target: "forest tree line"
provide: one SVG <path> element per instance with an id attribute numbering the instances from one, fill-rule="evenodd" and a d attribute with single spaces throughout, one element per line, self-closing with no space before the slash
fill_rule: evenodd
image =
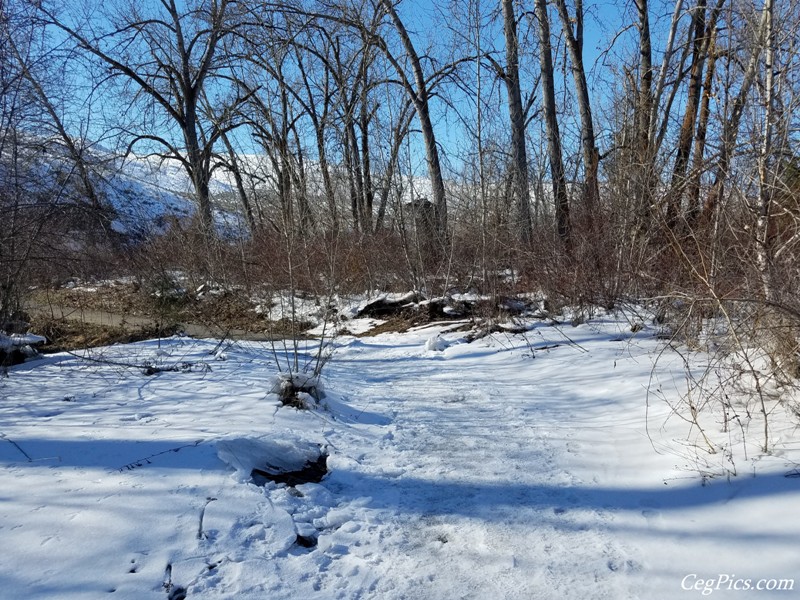
<path id="1" fill-rule="evenodd" d="M 610 303 L 624 297 L 683 296 L 717 304 L 728 300 L 776 308 L 785 317 L 797 320 L 800 263 L 800 164 L 798 160 L 798 55 L 800 8 L 797 1 L 705 0 L 632 0 L 624 4 L 586 3 L 581 0 L 433 0 L 283 0 L 271 3 L 228 0 L 84 1 L 80 2 L 3 0 L 0 53 L 0 182 L 5 226 L 0 234 L 1 304 L 5 317 L 12 311 L 24 280 L 48 262 L 83 265 L 91 248 L 106 255 L 109 242 L 97 232 L 114 232 L 97 147 L 111 148 L 116 156 L 148 156 L 177 161 L 189 179 L 197 216 L 191 224 L 178 225 L 206 270 L 233 245 L 247 245 L 248 261 L 288 265 L 278 255 L 302 251 L 308 272 L 333 268 L 325 253 L 351 249 L 336 269 L 370 273 L 370 284 L 425 286 L 470 285 L 488 292 L 506 286 L 508 270 L 521 275 L 513 281 L 574 301 Z M 239 240 L 219 239 L 214 216 L 222 200 L 211 193 L 210 182 L 220 172 L 231 182 L 232 198 L 247 225 Z M 42 177 L 41 156 L 59 156 L 57 173 Z M 374 274 L 391 270 L 395 279 Z"/>

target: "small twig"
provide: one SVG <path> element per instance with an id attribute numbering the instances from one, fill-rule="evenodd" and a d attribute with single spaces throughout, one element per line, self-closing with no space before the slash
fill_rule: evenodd
<path id="1" fill-rule="evenodd" d="M 168 563 L 165 569 L 163 587 L 168 594 L 172 591 L 173 586 L 172 581 L 172 564 Z"/>
<path id="2" fill-rule="evenodd" d="M 163 451 L 148 456 L 131 462 L 115 470 L 121 472 L 128 470 L 133 470 L 136 468 L 141 467 L 145 464 L 151 464 L 150 459 L 170 453 L 176 453 L 185 448 L 196 447 L 205 441 L 201 439 L 191 444 L 188 444 Z"/>
<path id="3" fill-rule="evenodd" d="M 65 351 L 65 353 L 79 360 L 128 369 L 133 369 L 140 370 L 144 375 L 149 376 L 164 372 L 193 372 L 196 365 L 199 365 L 200 372 L 207 372 L 212 370 L 208 363 L 201 361 L 197 363 L 186 361 L 164 366 L 153 365 L 148 359 L 141 364 L 116 361 L 104 358 L 96 358 L 89 356 L 83 356 L 71 351 Z"/>
<path id="4" fill-rule="evenodd" d="M 67 350 L 63 352 L 79 360 L 101 364 L 129 369 L 142 369 L 146 366 L 132 363 L 121 362 L 103 358 L 96 358 L 84 355 L 82 356 L 75 352 Z"/>
<path id="5" fill-rule="evenodd" d="M 589 350 L 585 348 L 573 340 L 567 335 L 564 332 L 555 322 L 551 323 L 551 324 L 570 344 L 574 346 L 581 351 L 585 353 L 589 353 Z"/>
<path id="6" fill-rule="evenodd" d="M 0 432 L 0 438 L 4 439 L 14 446 L 17 450 L 25 456 L 28 462 L 34 462 L 34 460 L 20 447 L 18 443 L 10 439 L 4 434 Z"/>

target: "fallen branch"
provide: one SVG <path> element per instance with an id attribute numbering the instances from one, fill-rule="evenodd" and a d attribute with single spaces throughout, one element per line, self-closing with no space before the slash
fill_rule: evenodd
<path id="1" fill-rule="evenodd" d="M 205 441 L 201 439 L 193 443 L 173 448 L 156 453 L 140 459 L 135 460 L 117 469 L 118 472 L 122 472 L 126 470 L 130 471 L 143 466 L 146 464 L 152 464 L 150 459 L 163 455 L 171 453 L 176 453 L 183 449 L 187 448 L 196 447 Z"/>
<path id="2" fill-rule="evenodd" d="M 0 432 L 0 438 L 7 441 L 15 447 L 18 451 L 24 455 L 28 462 L 33 462 L 33 459 L 20 447 L 18 443 L 10 439 L 4 434 Z"/>

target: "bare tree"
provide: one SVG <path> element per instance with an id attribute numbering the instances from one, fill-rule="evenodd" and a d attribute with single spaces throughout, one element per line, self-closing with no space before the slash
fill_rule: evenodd
<path id="1" fill-rule="evenodd" d="M 761 13 L 760 21 L 755 34 L 747 66 L 737 94 L 730 109 L 729 115 L 722 124 L 722 133 L 721 146 L 714 176 L 714 180 L 703 209 L 702 222 L 706 225 L 710 224 L 715 217 L 716 210 L 723 194 L 725 183 L 728 177 L 731 163 L 735 152 L 740 125 L 750 91 L 757 74 L 760 56 L 764 49 L 764 42 L 772 7 L 771 0 L 765 0 Z"/>
<path id="2" fill-rule="evenodd" d="M 221 41 L 229 32 L 234 4 L 227 0 L 206 0 L 191 8 L 180 6 L 173 0 L 160 0 L 155 4 L 147 6 L 154 12 L 142 15 L 133 3 L 125 9 L 107 17 L 108 28 L 96 33 L 92 25 L 70 24 L 67 18 L 42 5 L 39 9 L 47 22 L 64 32 L 77 43 L 79 49 L 97 58 L 110 69 L 111 74 L 121 78 L 135 90 L 133 97 L 135 103 L 146 97 L 153 107 L 162 111 L 166 125 L 178 126 L 180 141 L 168 138 L 163 131 L 135 132 L 128 148 L 144 142 L 154 143 L 163 149 L 158 155 L 181 162 L 192 183 L 203 229 L 208 233 L 213 233 L 213 221 L 209 187 L 214 146 L 221 136 L 235 126 L 229 118 L 236 106 L 242 102 L 240 95 L 232 97 L 212 122 L 203 121 L 200 106 L 202 95 L 215 73 L 223 68 L 224 57 L 217 56 Z"/>
<path id="3" fill-rule="evenodd" d="M 556 219 L 556 231 L 560 239 L 565 243 L 569 243 L 570 237 L 570 214 L 562 152 L 561 138 L 559 129 L 555 97 L 555 87 L 549 18 L 546 0 L 535 0 L 535 13 L 539 31 L 539 55 L 543 96 L 543 107 L 548 143 L 548 154 L 550 163 Z"/>
<path id="4" fill-rule="evenodd" d="M 101 216 L 106 212 L 92 179 L 88 162 L 86 148 L 82 146 L 82 141 L 76 140 L 68 133 L 64 122 L 46 90 L 26 58 L 22 54 L 13 35 L 4 40 L 12 56 L 17 63 L 20 75 L 27 81 L 38 102 L 46 113 L 61 142 L 67 150 L 69 156 L 77 171 L 82 187 L 82 192 L 96 216 Z M 103 226 L 108 226 L 107 221 Z"/>
<path id="5" fill-rule="evenodd" d="M 565 37 L 565 41 L 569 52 L 573 79 L 576 92 L 581 124 L 581 146 L 583 155 L 584 179 L 584 206 L 590 218 L 594 221 L 599 195 L 598 171 L 599 163 L 599 151 L 596 144 L 591 104 L 583 58 L 584 30 L 584 12 L 582 0 L 576 0 L 574 17 L 570 15 L 567 7 L 566 0 L 555 0 Z"/>
<path id="6" fill-rule="evenodd" d="M 688 209 L 687 219 L 690 229 L 694 227 L 700 214 L 700 187 L 701 177 L 705 167 L 705 151 L 709 121 L 711 114 L 711 99 L 714 94 L 713 85 L 716 72 L 717 51 L 716 47 L 717 29 L 716 24 L 710 22 L 706 31 L 706 37 L 708 46 L 707 53 L 707 63 L 702 88 L 702 97 L 700 105 L 694 142 L 691 173 L 687 186 Z"/>
<path id="7" fill-rule="evenodd" d="M 716 22 L 725 0 L 718 0 L 708 17 L 706 15 L 706 0 L 699 0 L 693 10 L 691 31 L 692 56 L 684 115 L 680 129 L 675 160 L 672 173 L 672 180 L 667 197 L 666 224 L 671 229 L 675 229 L 681 210 L 681 201 L 686 185 L 686 171 L 688 164 L 701 102 L 703 72 L 711 42 L 710 30 L 716 27 Z"/>
<path id="8" fill-rule="evenodd" d="M 411 97 L 418 117 L 425 147 L 429 178 L 431 182 L 436 230 L 442 244 L 447 232 L 447 203 L 443 176 L 440 162 L 439 153 L 429 108 L 430 91 L 420 58 L 404 24 L 397 13 L 391 0 L 380 0 L 382 6 L 388 15 L 399 36 L 401 43 L 411 67 L 413 83 L 408 79 L 403 68 L 385 43 L 381 45 L 389 60 L 395 67 L 403 85 Z"/>
<path id="9" fill-rule="evenodd" d="M 530 199 L 525 131 L 525 118 L 522 99 L 519 70 L 519 46 L 517 30 L 517 21 L 512 0 L 501 0 L 503 17 L 506 58 L 506 65 L 502 72 L 503 79 L 506 84 L 512 140 L 512 173 L 516 215 L 514 229 L 521 242 L 526 245 L 531 241 L 531 228 Z"/>
<path id="10" fill-rule="evenodd" d="M 57 46 L 46 36 L 32 14 L 35 8 L 24 3 L 0 4 L 0 212 L 3 222 L 0 232 L 0 330 L 4 328 L 14 314 L 25 308 L 24 301 L 30 286 L 47 281 L 51 275 L 63 275 L 62 268 L 77 270 L 85 268 L 90 258 L 84 255 L 95 244 L 109 250 L 111 214 L 96 186 L 93 162 L 85 140 L 70 135 L 64 109 L 66 93 L 74 89 L 71 72 Z M 83 115 L 76 127 L 81 127 L 89 117 Z"/>
<path id="11" fill-rule="evenodd" d="M 771 159 L 773 151 L 773 128 L 775 93 L 775 58 L 774 9 L 773 0 L 765 0 L 763 21 L 765 52 L 764 117 L 762 139 L 758 164 L 759 201 L 755 240 L 756 246 L 756 258 L 761 280 L 761 287 L 764 299 L 768 301 L 775 300 L 775 292 L 771 274 L 772 255 L 769 234 L 773 197 L 775 189 L 771 168 Z"/>
<path id="12" fill-rule="evenodd" d="M 308 45 L 304 47 L 295 44 L 295 57 L 305 97 L 296 96 L 311 121 L 317 150 L 318 167 L 321 174 L 324 192 L 333 231 L 337 232 L 340 227 L 340 220 L 334 187 L 329 164 L 326 142 L 326 136 L 329 125 L 333 95 L 330 70 L 327 66 L 324 51 L 320 51 Z M 306 62 L 322 57 L 321 81 L 313 84 Z M 329 48 L 329 40 L 325 31 L 321 29 L 319 39 Z M 315 87 L 320 88 L 315 93 Z"/>
<path id="13" fill-rule="evenodd" d="M 648 0 L 633 0 L 639 17 L 637 24 L 639 33 L 638 93 L 635 106 L 635 158 L 637 162 L 634 189 L 639 204 L 640 218 L 645 230 L 649 228 L 651 199 L 654 175 L 654 148 L 652 137 L 651 119 L 656 105 L 654 100 L 653 79 L 652 48 Z"/>

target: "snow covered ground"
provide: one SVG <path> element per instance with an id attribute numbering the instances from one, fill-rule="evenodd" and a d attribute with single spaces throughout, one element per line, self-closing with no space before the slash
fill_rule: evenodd
<path id="1" fill-rule="evenodd" d="M 525 335 L 496 334 L 470 343 L 441 325 L 367 338 L 341 337 L 324 374 L 326 397 L 320 410 L 300 411 L 283 406 L 268 392 L 277 370 L 270 346 L 177 338 L 88 351 L 84 359 L 64 353 L 14 367 L 0 385 L 0 595 L 4 598 L 237 598 L 516 599 L 797 597 L 800 582 L 790 591 L 756 591 L 756 587 L 785 587 L 800 574 L 800 479 L 795 477 L 800 451 L 790 419 L 773 414 L 774 454 L 759 456 L 755 431 L 747 457 L 703 457 L 706 465 L 735 463 L 739 476 L 701 479 L 695 469 L 704 451 L 681 441 L 691 431 L 659 398 L 645 394 L 650 384 L 669 400 L 685 390 L 681 357 L 668 351 L 653 368 L 659 345 L 649 328 L 632 335 L 628 321 L 610 316 L 574 328 L 535 323 Z M 331 472 L 319 483 L 254 485 L 249 471 L 269 465 L 294 468 L 323 451 Z M 709 434 L 724 441 L 734 435 L 718 428 Z"/>

